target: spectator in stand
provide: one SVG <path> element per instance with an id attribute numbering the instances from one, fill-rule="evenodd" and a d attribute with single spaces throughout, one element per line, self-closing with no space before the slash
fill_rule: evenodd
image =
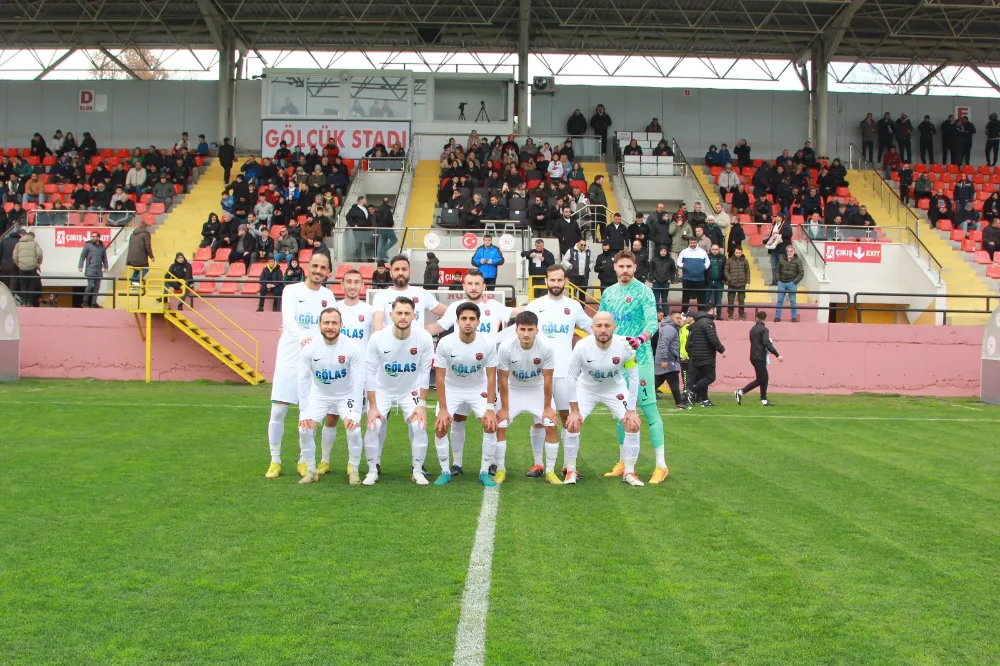
<path id="1" fill-rule="evenodd" d="M 919 141 L 919 148 L 921 161 L 927 163 L 934 163 L 934 152 L 933 139 L 937 130 L 929 115 L 925 115 L 923 120 L 917 127 L 920 136 Z"/>
<path id="2" fill-rule="evenodd" d="M 475 252 L 471 262 L 474 267 L 479 269 L 483 276 L 485 284 L 489 287 L 495 286 L 497 277 L 497 268 L 504 263 L 504 258 L 502 253 L 499 248 L 493 245 L 491 235 L 488 234 L 483 237 L 483 243 Z"/>
<path id="3" fill-rule="evenodd" d="M 300 237 L 306 247 L 311 247 L 317 242 L 322 242 L 324 237 L 320 222 L 310 215 L 307 215 L 306 220 L 301 226 L 300 233 Z"/>
<path id="4" fill-rule="evenodd" d="M 655 156 L 673 157 L 674 155 L 672 150 L 665 140 L 661 139 L 653 150 L 652 154 Z"/>
<path id="5" fill-rule="evenodd" d="M 709 167 L 722 165 L 716 145 L 712 144 L 704 156 L 704 164 Z"/>
<path id="6" fill-rule="evenodd" d="M 882 161 L 885 150 L 886 151 L 894 145 L 895 133 L 895 125 L 892 120 L 890 112 L 886 111 L 883 116 L 878 122 L 877 128 L 878 140 L 878 160 Z"/>
<path id="7" fill-rule="evenodd" d="M 256 161 L 256 157 L 254 155 L 250 155 L 241 167 L 241 171 L 245 177 L 247 184 L 251 187 L 256 187 L 261 165 Z"/>
<path id="8" fill-rule="evenodd" d="M 651 283 L 655 301 L 660 312 L 667 313 L 669 308 L 668 304 L 670 285 L 675 279 L 677 269 L 674 259 L 670 255 L 668 245 L 659 245 L 650 264 L 649 273 L 649 279 Z"/>
<path id="9" fill-rule="evenodd" d="M 393 208 L 388 197 L 384 197 L 381 205 L 376 210 L 374 223 L 377 228 L 376 237 L 376 260 L 387 261 L 389 249 L 395 245 L 398 239 L 394 230 L 395 224 Z"/>
<path id="10" fill-rule="evenodd" d="M 201 230 L 202 240 L 199 245 L 199 248 L 210 247 L 218 240 L 222 225 L 217 214 L 213 212 L 208 217 Z"/>
<path id="11" fill-rule="evenodd" d="M 796 212 L 806 218 L 817 212 L 823 214 L 823 202 L 816 187 L 810 187 L 807 194 L 803 195 L 801 199 L 801 205 Z"/>
<path id="12" fill-rule="evenodd" d="M 301 267 L 297 258 L 294 258 L 289 261 L 287 269 L 284 272 L 284 285 L 295 284 L 303 281 L 304 277 L 304 271 Z M 372 286 L 375 286 L 374 281 Z"/>
<path id="13" fill-rule="evenodd" d="M 578 288 L 577 299 L 583 302 L 586 296 L 586 291 L 589 285 L 589 278 L 591 267 L 591 253 L 585 240 L 581 238 L 578 242 L 565 253 L 562 258 L 562 265 L 570 282 Z"/>
<path id="14" fill-rule="evenodd" d="M 801 151 L 802 160 L 801 164 L 808 169 L 815 168 L 817 164 L 817 161 L 815 152 L 811 145 L 811 141 L 806 141 Z"/>
<path id="15" fill-rule="evenodd" d="M 896 151 L 895 147 L 890 145 L 882 158 L 882 165 L 885 179 L 890 181 L 892 172 L 898 168 L 901 162 L 901 155 Z"/>
<path id="16" fill-rule="evenodd" d="M 741 138 L 734 147 L 733 152 L 735 154 L 737 161 L 737 167 L 742 170 L 744 167 L 753 167 L 753 162 L 751 158 L 751 148 L 747 143 L 745 139 Z"/>
<path id="17" fill-rule="evenodd" d="M 874 162 L 873 149 L 874 151 L 874 142 L 879 133 L 879 125 L 873 118 L 872 113 L 868 113 L 865 118 L 860 124 L 860 128 L 862 141 L 862 156 L 870 162 Z M 881 143 L 879 157 L 881 160 Z"/>
<path id="18" fill-rule="evenodd" d="M 969 230 L 975 231 L 980 228 L 980 220 L 979 213 L 974 210 L 972 201 L 965 201 L 963 205 L 957 208 L 955 223 L 955 228 L 961 228 L 964 233 L 968 234 Z"/>
<path id="19" fill-rule="evenodd" d="M 847 216 L 844 222 L 847 226 L 866 230 L 864 235 L 870 235 L 869 231 L 876 226 L 874 219 L 869 213 L 865 205 L 861 205 L 856 211 L 851 210 L 849 205 Z M 854 238 L 862 237 L 856 233 L 848 235 Z"/>
<path id="20" fill-rule="evenodd" d="M 650 228 L 645 222 L 644 216 L 640 213 L 636 213 L 636 217 L 633 223 L 628 227 L 629 241 L 633 243 L 637 240 L 641 243 L 641 251 L 643 255 L 648 257 L 648 250 L 647 245 L 650 232 Z"/>
<path id="21" fill-rule="evenodd" d="M 727 166 L 731 166 L 732 160 L 732 155 L 728 149 L 727 144 L 722 143 L 719 149 L 718 154 L 718 159 L 720 164 Z"/>
<path id="22" fill-rule="evenodd" d="M 30 148 L 29 146 L 30 155 L 41 159 L 47 155 L 51 155 L 52 152 L 47 145 L 43 137 L 39 133 L 35 133 L 30 142 Z"/>
<path id="23" fill-rule="evenodd" d="M 252 261 L 265 261 L 269 255 L 273 255 L 275 247 L 273 239 L 262 224 L 258 225 L 250 224 L 248 231 L 254 235 L 257 247 Z"/>
<path id="24" fill-rule="evenodd" d="M 632 242 L 631 248 L 632 252 L 635 257 L 635 266 L 634 279 L 641 283 L 645 284 L 648 280 L 649 268 L 649 264 L 648 253 L 642 249 L 641 242 L 637 240 Z"/>
<path id="25" fill-rule="evenodd" d="M 138 286 L 141 279 L 145 278 L 151 261 L 156 261 L 151 244 L 151 236 L 146 223 L 140 220 L 130 238 L 127 252 L 126 265 L 133 269 L 130 278 L 131 286 Z"/>
<path id="26" fill-rule="evenodd" d="M 176 192 L 173 184 L 168 181 L 166 174 L 161 174 L 158 182 L 152 187 L 151 194 L 151 203 L 162 203 L 166 210 L 170 208 L 174 196 Z"/>
<path id="27" fill-rule="evenodd" d="M 1000 216 L 994 216 L 990 225 L 983 230 L 982 239 L 982 249 L 989 253 L 991 259 L 995 262 L 1000 259 L 997 255 L 1000 250 Z"/>
<path id="28" fill-rule="evenodd" d="M 739 302 L 739 320 L 745 321 L 745 308 L 746 290 L 750 282 L 750 265 L 743 251 L 742 245 L 738 245 L 733 248 L 732 256 L 725 263 L 723 275 L 724 282 L 727 286 L 727 298 L 728 310 L 726 320 L 732 320 L 734 313 L 734 302 Z M 718 314 L 721 318 L 721 306 Z"/>
<path id="29" fill-rule="evenodd" d="M 13 262 L 17 269 L 17 283 L 20 299 L 23 305 L 30 307 L 38 307 L 41 297 L 42 284 L 39 274 L 43 259 L 43 252 L 32 232 L 26 231 L 19 239 L 13 250 L 12 257 Z"/>
<path id="30" fill-rule="evenodd" d="M 52 137 L 50 149 L 51 147 L 52 154 L 60 155 L 61 153 L 64 141 L 64 137 L 62 131 L 59 129 L 57 129 Z"/>
<path id="31" fill-rule="evenodd" d="M 681 307 L 686 311 L 692 298 L 697 299 L 699 310 L 705 310 L 707 303 L 706 276 L 710 263 L 708 255 L 702 248 L 698 246 L 696 238 L 692 237 L 688 239 L 688 247 L 681 252 L 677 261 L 678 267 L 681 271 L 682 287 L 682 298 Z"/>
<path id="32" fill-rule="evenodd" d="M 913 132 L 913 126 L 906 113 L 901 113 L 894 126 L 895 135 L 898 145 L 898 151 L 900 155 L 900 159 L 905 162 L 912 161 L 911 137 Z"/>
<path id="33" fill-rule="evenodd" d="M 180 152 L 182 148 L 188 150 L 190 149 L 189 133 L 185 131 L 186 132 L 182 132 L 181 139 L 173 145 L 173 152 L 176 154 Z"/>
<path id="34" fill-rule="evenodd" d="M 608 240 L 612 250 L 616 253 L 626 248 L 629 242 L 628 228 L 623 224 L 621 216 L 618 212 L 613 215 L 612 223 L 602 230 L 601 234 L 602 240 Z"/>
<path id="35" fill-rule="evenodd" d="M 790 300 L 791 322 L 798 322 L 796 297 L 798 285 L 804 277 L 804 266 L 801 258 L 797 255 L 793 246 L 788 244 L 778 264 L 777 279 L 778 292 L 777 303 L 774 321 L 780 323 L 786 294 Z"/>
<path id="36" fill-rule="evenodd" d="M 780 213 L 775 215 L 772 230 L 766 245 L 770 255 L 770 261 L 772 272 L 772 286 L 776 286 L 778 282 L 778 276 L 777 269 L 780 259 L 785 253 L 785 248 L 792 244 L 793 229 L 791 223 Z"/>
<path id="37" fill-rule="evenodd" d="M 913 171 L 911 165 L 905 161 L 899 165 L 898 175 L 899 173 L 899 192 L 903 203 L 908 205 L 910 200 L 910 193 L 913 180 Z"/>
<path id="38" fill-rule="evenodd" d="M 284 277 L 275 257 L 269 254 L 267 257 L 267 263 L 260 275 L 260 295 L 257 312 L 263 312 L 266 297 L 272 298 L 272 311 L 277 312 L 281 311 L 281 294 L 284 284 Z"/>
<path id="39" fill-rule="evenodd" d="M 708 301 L 709 311 L 718 319 L 722 318 L 722 302 L 725 274 L 726 258 L 719 244 L 712 243 L 709 254 L 710 263 L 706 275 L 706 288 L 708 292 Z"/>
<path id="40" fill-rule="evenodd" d="M 426 253 L 426 261 L 422 286 L 426 289 L 434 289 L 439 287 L 441 270 L 439 260 L 433 252 Z M 461 283 L 461 275 L 456 272 L 456 279 Z"/>
<path id="41" fill-rule="evenodd" d="M 991 220 L 995 217 L 1000 216 L 1000 196 L 995 190 L 987 200 L 983 202 L 982 211 L 984 220 Z"/>
<path id="42" fill-rule="evenodd" d="M 731 206 L 731 211 L 733 215 L 746 214 L 750 214 L 750 206 L 749 195 L 746 191 L 744 184 L 740 182 L 737 187 L 735 192 L 732 193 Z"/>
<path id="43" fill-rule="evenodd" d="M 659 119 L 654 117 L 651 121 L 646 127 L 645 131 L 648 133 L 650 132 L 655 133 L 664 133 L 661 125 Z"/>
<path id="44" fill-rule="evenodd" d="M 578 180 L 586 182 L 586 178 L 584 170 L 580 162 L 573 162 L 571 170 L 569 174 L 568 180 Z"/>
<path id="45" fill-rule="evenodd" d="M 188 288 L 178 301 L 177 311 L 184 310 L 184 294 L 192 305 L 194 297 L 192 293 L 194 285 L 192 265 L 187 261 L 184 253 L 178 252 L 175 256 L 175 260 L 168 269 L 164 277 L 168 279 L 164 284 L 165 289 L 172 291 L 180 291 L 183 289 L 182 285 Z M 170 280 L 170 278 L 176 278 L 176 280 Z"/>
<path id="46" fill-rule="evenodd" d="M 941 124 L 942 160 L 942 164 L 949 164 L 949 155 L 951 155 L 952 160 L 951 164 L 955 164 L 956 155 L 952 152 L 957 134 L 955 116 L 950 114 Z"/>
<path id="47" fill-rule="evenodd" d="M 90 210 L 102 211 L 110 209 L 111 205 L 111 192 L 106 188 L 104 183 L 100 182 L 97 186 L 91 193 L 91 203 Z"/>
<path id="48" fill-rule="evenodd" d="M 509 212 L 507 206 L 502 203 L 496 194 L 492 194 L 487 205 L 484 210 L 482 217 L 483 220 L 504 221 L 509 219 Z"/>
<path id="49" fill-rule="evenodd" d="M 563 162 L 556 160 L 551 160 L 548 164 L 547 173 L 551 181 L 563 180 L 564 175 L 564 166 Z"/>
<path id="50" fill-rule="evenodd" d="M 727 162 L 722 173 L 719 175 L 718 184 L 721 198 L 725 200 L 727 193 L 736 191 L 741 181 L 739 174 L 732 168 L 732 165 Z"/>
<path id="51" fill-rule="evenodd" d="M 243 224 L 238 227 L 237 235 L 228 259 L 230 263 L 243 262 L 247 270 L 248 270 L 255 257 L 257 248 L 256 238 L 249 230 L 250 228 L 248 224 Z"/>
<path id="52" fill-rule="evenodd" d="M 928 199 L 932 196 L 933 184 L 932 182 L 926 173 L 921 173 L 913 185 L 914 200 L 918 201 L 921 199 Z"/>
<path id="53" fill-rule="evenodd" d="M 946 196 L 942 188 L 938 188 L 937 192 L 930 199 L 929 203 L 928 218 L 933 228 L 936 228 L 939 220 L 943 217 L 949 221 L 953 219 L 953 204 L 951 199 Z"/>
<path id="54" fill-rule="evenodd" d="M 602 291 L 612 285 L 617 283 L 617 276 L 614 270 L 615 257 L 616 253 L 611 248 L 610 244 L 606 240 L 602 242 L 602 252 L 595 258 L 593 268 L 599 282 Z"/>
<path id="55" fill-rule="evenodd" d="M 275 250 L 274 257 L 279 263 L 288 262 L 298 254 L 299 246 L 297 239 L 289 235 L 287 228 L 281 228 L 278 234 L 278 238 L 275 244 Z"/>
<path id="56" fill-rule="evenodd" d="M 208 143 L 204 134 L 199 134 L 198 137 L 199 141 L 194 151 L 197 156 L 202 157 L 206 157 L 210 156 L 210 148 Z"/>
<path id="57" fill-rule="evenodd" d="M 233 146 L 231 145 L 229 137 L 225 137 L 223 141 L 223 145 L 219 146 L 217 156 L 220 164 L 223 168 L 223 176 L 225 185 L 229 183 L 232 169 L 235 159 L 235 151 Z"/>
<path id="58" fill-rule="evenodd" d="M 697 201 L 694 205 L 694 210 L 687 216 L 687 220 L 693 229 L 695 229 L 704 225 L 707 219 L 707 215 L 703 210 L 701 201 Z"/>
<path id="59" fill-rule="evenodd" d="M 67 132 L 63 138 L 62 148 L 56 153 L 59 156 L 66 154 L 70 155 L 71 157 L 76 156 L 78 147 L 76 140 L 72 132 Z"/>
<path id="60" fill-rule="evenodd" d="M 956 209 L 960 209 L 966 201 L 972 201 L 975 196 L 975 191 L 972 184 L 969 180 L 967 174 L 963 173 L 959 175 L 959 179 L 956 183 L 953 189 L 953 200 Z"/>
<path id="61" fill-rule="evenodd" d="M 84 162 L 89 162 L 91 158 L 99 153 L 99 152 L 96 142 L 89 132 L 83 132 L 83 138 L 80 143 L 78 151 L 81 157 Z"/>
<path id="62" fill-rule="evenodd" d="M 386 288 L 392 284 L 391 274 L 383 261 L 378 261 L 371 281 L 371 288 L 376 289 L 381 289 Z"/>
<path id="63" fill-rule="evenodd" d="M 612 118 L 605 112 L 605 108 L 603 104 L 599 104 L 590 120 L 590 127 L 594 129 L 595 134 L 601 138 L 601 153 L 606 155 L 607 149 L 607 137 L 608 131 L 612 125 Z"/>
<path id="64" fill-rule="evenodd" d="M 655 211 L 649 214 L 645 221 L 646 226 L 648 230 L 646 236 L 648 242 L 655 248 L 661 246 L 667 246 L 669 252 L 670 238 L 670 232 L 669 230 L 670 218 L 663 203 L 658 203 Z"/>
<path id="65" fill-rule="evenodd" d="M 604 174 L 597 174 L 588 189 L 587 198 L 591 206 L 596 206 L 593 215 L 594 220 L 599 235 L 604 238 L 606 223 L 607 198 L 603 188 Z M 617 249 L 625 249 L 623 247 Z"/>
<path id="66" fill-rule="evenodd" d="M 38 207 L 42 207 L 45 201 L 44 184 L 41 182 L 37 173 L 32 173 L 23 186 L 22 205 L 26 205 L 30 202 L 38 203 Z"/>
<path id="67" fill-rule="evenodd" d="M 85 189 L 85 184 L 81 182 L 76 184 L 76 188 L 71 195 L 72 203 L 72 208 L 76 210 L 85 210 L 90 208 L 91 204 L 91 199 L 90 192 Z"/>
<path id="68" fill-rule="evenodd" d="M 688 245 L 688 240 L 694 237 L 694 232 L 683 211 L 683 206 L 682 209 L 675 213 L 669 227 L 669 231 L 671 236 L 671 257 L 678 263 L 680 254 Z"/>
<path id="69" fill-rule="evenodd" d="M 708 215 L 704 230 L 704 235 L 709 239 L 711 243 L 718 244 L 721 250 L 726 247 L 726 237 L 725 230 L 722 225 L 718 224 L 717 220 L 714 215 Z M 726 216 L 727 223 L 726 227 L 728 228 L 728 216 Z"/>
<path id="70" fill-rule="evenodd" d="M 553 254 L 545 248 L 543 239 L 536 239 L 534 243 L 534 248 L 530 250 L 526 250 L 521 253 L 521 256 L 528 261 L 528 273 L 532 287 L 544 287 L 546 272 L 549 266 L 553 265 L 555 261 Z"/>
<path id="71" fill-rule="evenodd" d="M 738 217 L 731 222 L 728 237 L 726 243 L 726 251 L 727 257 L 732 257 L 737 246 L 741 246 L 746 239 L 746 233 Z"/>
<path id="72" fill-rule="evenodd" d="M 257 203 L 254 208 L 254 213 L 258 221 L 267 225 L 268 230 L 270 230 L 272 217 L 274 212 L 274 207 L 271 203 L 267 201 L 265 194 L 261 193 L 258 197 Z"/>
<path id="73" fill-rule="evenodd" d="M 960 147 L 960 158 L 959 165 L 966 164 L 971 164 L 971 154 L 973 142 L 973 136 L 977 131 L 975 126 L 967 116 L 963 115 L 956 127 L 956 131 L 961 142 Z M 953 158 L 953 164 L 955 163 Z"/>
<path id="74" fill-rule="evenodd" d="M 985 127 L 986 140 L 985 145 L 985 160 L 987 165 L 992 166 L 996 166 L 998 159 L 998 151 L 1000 151 L 1000 121 L 996 113 L 991 113 L 988 121 Z"/>
<path id="75" fill-rule="evenodd" d="M 102 242 L 98 231 L 93 231 L 88 242 L 84 246 L 79 257 L 78 270 L 83 273 L 87 280 L 87 285 L 85 289 L 82 301 L 82 308 L 89 308 L 99 307 L 97 297 L 104 274 L 109 268 L 106 250 Z"/>
<path id="76" fill-rule="evenodd" d="M 642 149 L 638 144 L 636 139 L 631 139 L 628 145 L 624 148 L 622 152 L 624 156 L 631 156 L 633 155 L 638 156 L 642 156 Z"/>
<path id="77" fill-rule="evenodd" d="M 559 243 L 559 251 L 560 257 L 565 255 L 565 253 L 583 237 L 581 229 L 577 221 L 572 218 L 572 212 L 570 207 L 566 206 L 562 209 L 562 216 L 555 221 L 553 228 L 553 232 Z"/>

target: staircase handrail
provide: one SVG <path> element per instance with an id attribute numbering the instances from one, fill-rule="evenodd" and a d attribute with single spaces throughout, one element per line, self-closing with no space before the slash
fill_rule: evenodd
<path id="1" fill-rule="evenodd" d="M 883 176 L 880 170 L 870 161 L 865 158 L 862 152 L 854 143 L 849 143 L 848 168 L 861 173 L 863 180 L 863 186 L 879 197 L 880 201 L 895 219 L 899 226 L 909 227 L 919 238 L 919 218 L 908 205 L 903 202 L 898 192 Z"/>

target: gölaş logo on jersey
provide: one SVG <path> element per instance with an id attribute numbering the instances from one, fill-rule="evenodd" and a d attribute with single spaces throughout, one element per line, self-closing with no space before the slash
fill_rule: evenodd
<path id="1" fill-rule="evenodd" d="M 335 370 L 325 369 L 315 371 L 315 378 L 321 383 L 326 384 L 330 384 L 332 381 L 345 378 L 348 372 L 346 368 Z"/>
<path id="2" fill-rule="evenodd" d="M 414 372 L 417 370 L 417 363 L 401 363 L 394 361 L 392 362 L 388 362 L 384 364 L 384 370 L 387 375 L 391 377 L 397 377 L 401 374 L 405 373 Z"/>
<path id="3" fill-rule="evenodd" d="M 477 364 L 468 366 L 464 364 L 456 363 L 449 366 L 456 376 L 463 377 L 478 373 L 483 369 L 483 364 Z"/>

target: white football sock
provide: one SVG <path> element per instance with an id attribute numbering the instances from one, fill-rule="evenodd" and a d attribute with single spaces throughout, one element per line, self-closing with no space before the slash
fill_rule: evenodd
<path id="1" fill-rule="evenodd" d="M 564 463 L 567 469 L 571 471 L 576 471 L 577 458 L 580 444 L 580 433 L 571 433 L 565 430 L 563 432 L 564 458 Z"/>
<path id="2" fill-rule="evenodd" d="M 420 471 L 423 466 L 426 456 L 428 445 L 428 441 L 427 430 L 412 423 L 408 424 L 411 446 L 412 466 L 414 471 Z"/>
<path id="3" fill-rule="evenodd" d="M 435 437 L 435 447 L 442 472 L 449 472 L 449 442 L 447 434 L 442 438 Z"/>
<path id="4" fill-rule="evenodd" d="M 498 470 L 505 470 L 505 459 L 507 447 L 506 439 L 502 440 L 497 439 L 494 454 L 494 459 L 497 466 Z"/>
<path id="5" fill-rule="evenodd" d="M 480 473 L 488 472 L 489 468 L 493 463 L 497 441 L 495 433 L 483 433 L 482 452 Z"/>
<path id="6" fill-rule="evenodd" d="M 329 464 L 332 450 L 333 450 L 338 434 L 336 426 L 324 426 L 321 435 L 321 461 Z"/>
<path id="7" fill-rule="evenodd" d="M 635 465 L 639 455 L 640 445 L 640 438 L 639 433 L 625 433 L 622 455 L 625 466 L 625 474 L 635 473 Z"/>
<path id="8" fill-rule="evenodd" d="M 463 459 L 464 447 L 466 436 L 466 422 L 453 421 L 451 425 L 451 442 L 452 456 L 454 465 L 461 467 L 463 466 Z"/>
<path id="9" fill-rule="evenodd" d="M 378 431 L 369 430 L 365 433 L 364 440 L 364 449 L 368 467 L 368 471 L 374 471 L 378 462 L 379 448 Z"/>
<path id="10" fill-rule="evenodd" d="M 552 442 L 545 441 L 544 445 L 545 451 L 545 473 L 553 473 L 557 460 L 559 445 L 558 441 Z"/>
<path id="11" fill-rule="evenodd" d="M 359 427 L 347 432 L 347 442 L 349 457 L 349 463 L 353 469 L 357 470 L 360 463 L 363 445 L 363 437 L 361 428 Z"/>
<path id="12" fill-rule="evenodd" d="M 268 435 L 271 458 L 271 462 L 280 464 L 281 460 L 281 447 L 284 430 L 284 422 L 289 406 L 286 404 L 272 403 L 270 416 L 268 424 Z"/>
<path id="13" fill-rule="evenodd" d="M 656 458 L 655 466 L 657 467 L 666 468 L 665 458 L 665 454 L 664 449 L 666 448 L 662 446 L 654 449 L 654 453 Z"/>
<path id="14" fill-rule="evenodd" d="M 545 432 L 544 428 L 536 428 L 532 427 L 530 431 L 530 436 L 531 446 L 534 457 L 534 465 L 541 466 L 543 463 L 543 455 L 545 440 Z"/>
<path id="15" fill-rule="evenodd" d="M 315 473 L 316 469 L 315 452 L 316 454 L 315 431 L 314 429 L 299 428 L 299 437 L 300 449 L 308 470 L 311 474 Z"/>
<path id="16" fill-rule="evenodd" d="M 384 416 L 380 426 L 377 432 L 377 444 L 376 463 L 380 465 L 383 449 L 387 434 L 387 420 L 388 416 Z"/>

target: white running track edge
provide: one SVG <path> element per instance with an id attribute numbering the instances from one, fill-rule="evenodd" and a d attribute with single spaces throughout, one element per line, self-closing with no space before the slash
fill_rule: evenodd
<path id="1" fill-rule="evenodd" d="M 494 542 L 500 492 L 498 486 L 485 489 L 461 604 L 461 613 L 456 636 L 456 644 L 453 663 L 457 666 L 481 666 L 485 661 L 486 622 L 489 608 L 489 600 Z"/>

